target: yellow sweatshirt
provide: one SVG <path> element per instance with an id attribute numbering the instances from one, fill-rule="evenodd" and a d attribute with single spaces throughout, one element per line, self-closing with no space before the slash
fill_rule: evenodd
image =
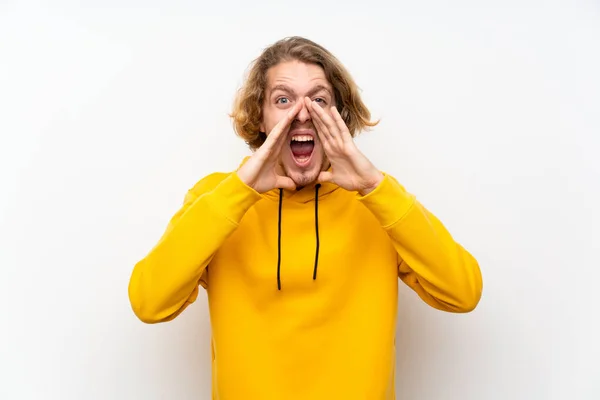
<path id="1" fill-rule="evenodd" d="M 395 330 L 399 279 L 408 285 L 430 306 L 449 312 L 468 312 L 475 308 L 482 293 L 482 278 L 477 261 L 453 239 L 445 227 L 392 177 L 386 173 L 381 185 L 364 197 L 331 184 L 313 185 L 294 192 L 274 190 L 261 195 L 243 183 L 235 172 L 214 173 L 200 180 L 188 193 L 182 207 L 173 217 L 160 242 L 134 267 L 129 286 L 129 296 L 135 315 L 147 324 L 172 320 L 197 298 L 200 284 L 207 291 L 212 331 L 212 399 L 227 400 L 284 400 L 384 400 L 394 399 Z"/>

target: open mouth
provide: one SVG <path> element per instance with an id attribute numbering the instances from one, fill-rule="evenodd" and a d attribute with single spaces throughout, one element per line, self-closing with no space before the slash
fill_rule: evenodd
<path id="1" fill-rule="evenodd" d="M 310 161 L 315 145 L 313 136 L 309 135 L 295 135 L 291 138 L 290 145 L 291 152 L 295 162 L 300 166 L 304 166 Z"/>

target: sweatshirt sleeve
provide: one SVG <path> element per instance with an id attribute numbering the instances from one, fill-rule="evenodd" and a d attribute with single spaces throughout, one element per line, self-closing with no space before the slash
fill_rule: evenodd
<path id="1" fill-rule="evenodd" d="M 202 277 L 213 256 L 227 237 L 235 230 L 247 210 L 261 198 L 260 194 L 242 182 L 235 172 L 222 179 L 223 174 L 212 174 L 199 181 L 187 194 L 183 205 L 171 219 L 163 235 L 151 251 L 134 266 L 128 289 L 129 299 L 135 315 L 142 321 L 148 323 L 156 323 L 172 320 L 197 298 Z"/>
<path id="2" fill-rule="evenodd" d="M 390 237 L 399 256 L 399 278 L 416 292 L 422 300 L 434 308 L 450 312 L 462 313 L 472 311 L 478 305 L 482 292 L 482 276 L 477 260 L 455 240 L 441 222 L 398 183 L 392 176 L 384 174 L 384 179 L 377 188 L 365 196 L 359 196 L 359 200 L 373 213 Z"/>

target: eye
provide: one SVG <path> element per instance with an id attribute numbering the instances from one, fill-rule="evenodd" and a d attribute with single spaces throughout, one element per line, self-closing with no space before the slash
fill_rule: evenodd
<path id="1" fill-rule="evenodd" d="M 321 103 L 326 104 L 326 103 L 325 99 L 321 98 L 315 98 L 314 101 L 318 103 Z"/>
<path id="2" fill-rule="evenodd" d="M 281 104 L 285 104 L 289 103 L 289 99 L 285 97 L 281 97 L 276 100 L 276 103 Z"/>

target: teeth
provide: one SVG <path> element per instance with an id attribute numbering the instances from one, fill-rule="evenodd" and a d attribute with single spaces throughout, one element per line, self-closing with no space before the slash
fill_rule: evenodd
<path id="1" fill-rule="evenodd" d="M 309 141 L 313 141 L 313 140 L 312 136 L 308 135 L 295 135 L 297 136 L 293 136 L 291 140 L 293 141 L 304 142 Z"/>

